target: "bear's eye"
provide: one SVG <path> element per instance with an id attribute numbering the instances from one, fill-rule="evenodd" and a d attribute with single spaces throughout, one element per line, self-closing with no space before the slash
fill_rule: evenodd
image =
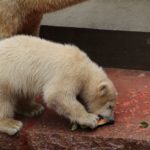
<path id="1" fill-rule="evenodd" d="M 111 110 L 114 108 L 112 107 L 114 106 L 110 105 L 109 104 L 108 109 L 112 109 Z"/>

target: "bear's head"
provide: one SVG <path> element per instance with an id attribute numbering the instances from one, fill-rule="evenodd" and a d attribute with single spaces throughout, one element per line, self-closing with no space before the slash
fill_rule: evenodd
<path id="1" fill-rule="evenodd" d="M 116 89 L 113 84 L 111 80 L 110 80 L 102 69 L 101 68 L 100 74 L 94 75 L 89 81 L 87 85 L 86 83 L 86 87 L 83 93 L 81 94 L 83 94 L 82 98 L 86 104 L 88 112 L 94 113 L 95 114 L 100 115 L 105 118 L 108 118 L 109 120 L 113 120 L 114 116 L 114 110 L 116 102 L 117 94 L 118 96 Z"/>

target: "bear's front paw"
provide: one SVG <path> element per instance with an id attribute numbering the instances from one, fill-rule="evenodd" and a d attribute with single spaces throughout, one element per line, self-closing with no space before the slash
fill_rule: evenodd
<path id="1" fill-rule="evenodd" d="M 22 127 L 23 125 L 21 121 L 16 120 L 8 118 L 6 119 L 4 119 L 0 120 L 0 131 L 4 133 L 7 133 L 9 135 L 13 135 L 17 133 Z"/>
<path id="2" fill-rule="evenodd" d="M 78 123 L 81 125 L 82 125 L 92 128 L 92 129 L 96 127 L 97 125 L 97 120 L 99 119 L 97 115 L 90 113 L 89 114 L 84 116 L 79 119 Z"/>

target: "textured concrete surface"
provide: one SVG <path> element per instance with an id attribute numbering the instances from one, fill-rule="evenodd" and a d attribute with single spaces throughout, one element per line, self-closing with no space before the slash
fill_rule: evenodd
<path id="1" fill-rule="evenodd" d="M 115 30 L 137 31 L 141 31 L 150 32 L 150 8 L 150 1 L 148 0 L 90 0 L 87 2 L 85 2 L 69 8 L 59 11 L 45 15 L 42 24 L 47 25 L 57 26 L 78 27 L 98 29 Z"/>
<path id="2" fill-rule="evenodd" d="M 54 149 L 61 150 L 65 149 L 70 150 L 74 150 L 78 149 L 85 150 L 120 150 L 136 150 L 134 149 L 143 150 L 150 150 L 150 126 L 147 128 L 143 128 L 139 127 L 141 121 L 145 121 L 150 124 L 150 81 L 150 72 L 142 71 L 127 70 L 117 69 L 106 69 L 108 74 L 115 84 L 118 90 L 119 94 L 115 115 L 116 121 L 114 125 L 105 126 L 93 131 L 79 131 L 71 132 L 69 128 L 70 126 L 69 121 L 66 119 L 47 109 L 41 116 L 34 118 L 24 118 L 20 116 L 16 117 L 24 122 L 24 126 L 22 130 L 19 134 L 12 137 L 2 134 L 0 134 L 0 150 L 56 150 Z"/>

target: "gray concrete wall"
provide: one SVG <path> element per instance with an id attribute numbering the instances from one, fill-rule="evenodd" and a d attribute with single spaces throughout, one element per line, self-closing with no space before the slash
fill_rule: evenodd
<path id="1" fill-rule="evenodd" d="M 87 2 L 85 2 L 65 9 L 52 13 L 45 15 L 42 22 L 43 25 L 61 26 L 74 27 L 81 27 L 85 28 L 102 29 L 118 30 L 137 31 L 143 31 L 150 32 L 150 0 L 90 0 Z"/>

